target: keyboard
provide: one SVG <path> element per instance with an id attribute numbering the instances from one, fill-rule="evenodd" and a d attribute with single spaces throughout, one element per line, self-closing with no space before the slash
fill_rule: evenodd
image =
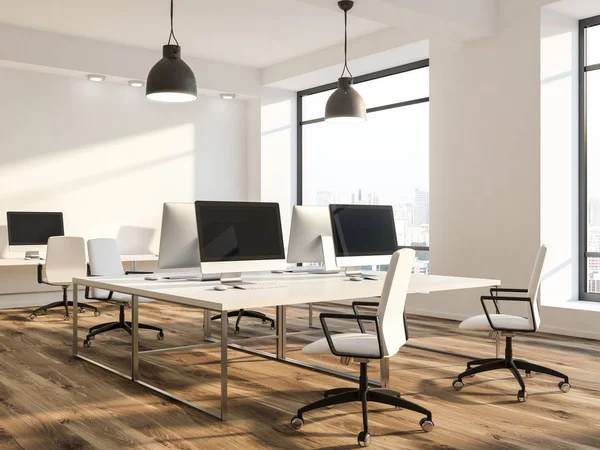
<path id="1" fill-rule="evenodd" d="M 258 290 L 262 289 L 281 288 L 285 286 L 275 282 L 264 282 L 262 283 L 258 283 L 238 284 L 234 285 L 235 288 L 245 290 Z"/>

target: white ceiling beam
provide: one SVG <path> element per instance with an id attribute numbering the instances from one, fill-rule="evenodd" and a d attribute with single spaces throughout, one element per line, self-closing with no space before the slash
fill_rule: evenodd
<path id="1" fill-rule="evenodd" d="M 494 34 L 495 0 L 356 0 L 353 8 L 349 14 L 380 23 L 399 28 L 405 32 L 411 33 L 442 34 L 453 40 L 460 42 L 486 37 Z M 307 4 L 332 10 L 339 10 L 335 0 L 299 0 Z"/>
<path id="2" fill-rule="evenodd" d="M 304 56 L 273 65 L 261 71 L 261 85 L 266 86 L 280 86 L 280 82 L 294 78 L 304 74 L 324 69 L 336 65 L 341 69 L 343 64 L 343 44 L 323 49 Z M 349 41 L 348 52 L 349 65 L 352 67 L 351 61 L 371 55 L 383 52 L 427 39 L 423 33 L 421 36 L 409 35 L 396 28 L 389 28 L 378 32 Z M 360 71 L 353 71 L 353 76 L 361 75 Z M 366 74 L 374 70 L 366 70 Z"/>
<path id="3" fill-rule="evenodd" d="M 26 68 L 43 72 L 60 73 L 73 76 L 95 73 L 118 79 L 134 79 L 145 80 L 151 67 L 162 57 L 162 48 L 151 50 L 76 37 L 0 24 L 0 41 L 7 44 L 0 46 L 0 60 L 3 66 Z M 185 61 L 194 71 L 198 87 L 200 92 L 233 92 L 243 97 L 256 97 L 260 95 L 260 71 L 256 69 L 191 57 L 184 57 Z"/>

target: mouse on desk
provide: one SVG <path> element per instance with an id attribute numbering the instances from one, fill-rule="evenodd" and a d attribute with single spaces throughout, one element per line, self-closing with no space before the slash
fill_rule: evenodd
<path id="1" fill-rule="evenodd" d="M 351 279 L 349 280 L 354 281 L 363 281 L 363 278 L 359 276 L 354 276 L 349 278 Z"/>
<path id="2" fill-rule="evenodd" d="M 228 289 L 227 286 L 221 285 L 215 285 L 213 288 L 214 290 L 219 291 L 224 291 Z"/>

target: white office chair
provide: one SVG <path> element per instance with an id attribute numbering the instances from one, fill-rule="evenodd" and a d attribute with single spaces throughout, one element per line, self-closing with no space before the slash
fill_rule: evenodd
<path id="1" fill-rule="evenodd" d="M 513 358 L 512 338 L 519 332 L 534 332 L 538 330 L 541 323 L 539 293 L 542 269 L 547 250 L 544 244 L 539 249 L 527 289 L 501 288 L 490 288 L 490 296 L 482 296 L 481 301 L 485 314 L 468 318 L 459 325 L 459 329 L 477 331 L 496 331 L 506 338 L 505 358 L 496 358 L 475 360 L 467 363 L 467 370 L 460 374 L 453 382 L 453 387 L 458 391 L 464 387 L 463 378 L 471 376 L 476 374 L 499 369 L 506 369 L 510 370 L 518 382 L 521 388 L 517 396 L 518 401 L 525 402 L 527 398 L 524 381 L 518 369 L 525 370 L 527 377 L 532 377 L 534 372 L 542 373 L 564 379 L 558 385 L 561 391 L 568 392 L 571 387 L 568 376 L 557 371 L 522 360 Z M 501 313 L 499 305 L 502 302 L 521 302 L 528 303 L 530 314 L 526 317 L 505 314 Z M 490 301 L 494 306 L 494 313 L 490 313 L 488 308 Z M 498 293 L 507 293 L 500 297 Z M 526 294 L 518 297 L 519 293 Z"/>
<path id="2" fill-rule="evenodd" d="M 89 259 L 89 276 L 120 276 L 137 273 L 152 273 L 150 272 L 125 272 L 122 263 L 116 240 L 107 238 L 89 239 L 87 243 Z M 99 334 L 114 330 L 122 329 L 131 334 L 131 322 L 125 321 L 125 308 L 131 300 L 131 296 L 126 294 L 93 288 L 86 288 L 85 295 L 86 299 L 92 299 L 115 303 L 119 306 L 119 321 L 113 322 L 108 322 L 91 327 L 83 343 L 84 347 L 90 347 L 93 339 Z M 158 332 L 157 337 L 161 341 L 164 337 L 163 330 L 156 326 L 139 323 L 137 328 L 153 330 Z"/>
<path id="3" fill-rule="evenodd" d="M 400 397 L 399 393 L 390 389 L 378 388 L 369 388 L 367 369 L 367 363 L 373 359 L 389 358 L 395 355 L 406 342 L 408 338 L 404 318 L 404 309 L 415 253 L 411 248 L 396 251 L 392 257 L 380 300 L 379 302 L 354 302 L 355 314 L 322 313 L 320 317 L 325 337 L 305 347 L 302 352 L 309 354 L 332 354 L 341 357 L 342 364 L 348 364 L 353 357 L 360 365 L 359 389 L 345 388 L 333 389 L 325 392 L 325 398 L 299 409 L 296 416 L 291 420 L 292 428 L 299 429 L 304 423 L 303 414 L 309 411 L 338 404 L 358 401 L 362 403 L 363 424 L 364 429 L 358 436 L 359 445 L 365 447 L 370 444 L 370 435 L 368 431 L 368 402 L 381 403 L 426 414 L 420 421 L 421 428 L 428 433 L 434 426 L 431 412 L 424 408 Z M 329 319 L 335 319 L 358 322 L 363 331 L 362 321 L 366 321 L 375 323 L 376 334 L 360 333 L 345 333 L 332 335 L 327 323 Z M 356 306 L 378 306 L 376 315 L 357 314 Z"/>
<path id="4" fill-rule="evenodd" d="M 48 238 L 47 246 L 46 263 L 38 265 L 38 283 L 62 287 L 63 291 L 63 300 L 60 302 L 55 302 L 36 309 L 31 313 L 30 317 L 33 321 L 38 315 L 46 315 L 48 309 L 59 307 L 64 307 L 65 311 L 65 321 L 70 318 L 68 306 L 72 306 L 72 301 L 68 301 L 67 290 L 72 284 L 72 279 L 76 277 L 86 277 L 86 259 L 84 238 L 76 237 L 57 236 Z M 95 315 L 99 316 L 100 312 L 94 307 L 85 303 L 79 303 L 80 310 L 83 311 L 87 308 L 94 310 Z"/>

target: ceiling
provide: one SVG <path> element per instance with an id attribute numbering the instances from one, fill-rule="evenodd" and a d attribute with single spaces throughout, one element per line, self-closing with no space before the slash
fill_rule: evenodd
<path id="1" fill-rule="evenodd" d="M 343 39 L 343 16 L 341 12 L 295 0 L 175 0 L 175 30 L 184 57 L 188 55 L 216 61 L 228 62 L 251 67 L 262 68 L 341 43 Z M 54 32 L 108 42 L 159 50 L 166 43 L 169 32 L 169 0 L 20 0 L 16 1 L 0 0 L 0 22 L 21 27 Z M 349 39 L 355 38 L 381 30 L 389 26 L 374 21 L 360 18 L 349 15 Z"/>
<path id="2" fill-rule="evenodd" d="M 600 14 L 600 1 L 596 0 L 564 0 L 551 4 L 549 7 L 554 10 L 561 13 L 577 19 L 581 19 L 591 17 Z"/>

